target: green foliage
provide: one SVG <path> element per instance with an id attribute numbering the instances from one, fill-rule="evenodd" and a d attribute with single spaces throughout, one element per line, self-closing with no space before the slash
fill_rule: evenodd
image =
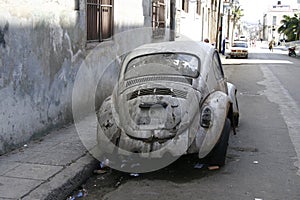
<path id="1" fill-rule="evenodd" d="M 243 10 L 239 7 L 241 6 L 236 6 L 232 7 L 233 11 L 232 9 L 233 21 L 236 23 L 240 20 L 243 15 L 244 17 Z"/>
<path id="2" fill-rule="evenodd" d="M 286 35 L 288 40 L 291 41 L 300 40 L 300 17 L 296 14 L 295 13 L 293 17 L 287 16 L 289 15 L 284 15 L 282 20 L 281 21 L 282 25 L 278 28 L 278 33 L 282 33 Z"/>
<path id="3" fill-rule="evenodd" d="M 230 42 L 233 42 L 234 35 L 234 31 L 236 27 L 237 22 L 238 23 L 242 16 L 244 16 L 243 11 L 240 6 L 235 5 L 231 4 L 232 12 L 232 17 L 231 19 L 233 23 L 233 26 L 231 35 L 231 39 L 232 41 Z"/>

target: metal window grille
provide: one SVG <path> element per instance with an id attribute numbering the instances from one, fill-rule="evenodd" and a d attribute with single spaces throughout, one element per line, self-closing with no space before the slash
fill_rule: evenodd
<path id="1" fill-rule="evenodd" d="M 166 24 L 165 15 L 165 5 L 164 0 L 156 0 L 152 2 L 152 26 L 154 29 L 159 28 L 165 28 Z"/>
<path id="2" fill-rule="evenodd" d="M 153 38 L 162 38 L 165 34 L 166 21 L 165 16 L 165 5 L 164 0 L 153 0 L 152 3 L 152 26 L 153 30 L 152 35 Z"/>
<path id="3" fill-rule="evenodd" d="M 113 33 L 113 0 L 87 0 L 87 40 L 91 42 L 94 41 L 101 41 L 112 38 Z"/>

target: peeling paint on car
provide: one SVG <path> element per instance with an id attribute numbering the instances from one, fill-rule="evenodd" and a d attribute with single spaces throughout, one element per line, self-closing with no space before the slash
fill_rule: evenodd
<path id="1" fill-rule="evenodd" d="M 236 100 L 236 96 L 227 96 L 236 94 L 236 87 L 232 84 L 227 85 L 224 78 L 216 77 L 212 64 L 213 56 L 216 56 L 215 51 L 212 47 L 208 47 L 204 44 L 197 44 L 193 42 L 168 42 L 165 43 L 145 45 L 134 50 L 125 58 L 122 67 L 120 77 L 111 97 L 107 98 L 101 107 L 98 113 L 98 120 L 100 124 L 98 127 L 98 140 L 101 140 L 101 130 L 111 142 L 113 137 L 115 147 L 131 152 L 137 152 L 145 154 L 155 157 L 161 157 L 167 152 L 174 156 L 178 156 L 188 153 L 198 153 L 199 158 L 203 158 L 211 152 L 218 142 L 220 138 L 227 118 L 232 115 L 233 110 L 238 113 L 238 107 L 232 109 L 232 105 Z M 149 60 L 140 66 L 144 70 L 141 74 L 136 71 L 131 73 L 132 77 L 126 79 L 127 65 L 132 62 L 136 58 L 149 55 L 162 54 L 166 52 L 172 52 L 173 55 L 178 54 L 187 53 L 197 57 L 200 63 L 205 63 L 205 65 L 201 64 L 199 76 L 193 77 L 191 82 L 180 81 L 179 77 L 186 78 L 187 74 L 174 73 L 169 65 L 169 72 L 165 66 L 159 63 L 153 64 L 158 60 L 150 62 L 152 69 L 149 69 Z M 201 118 L 206 117 L 207 126 L 201 126 Z M 205 108 L 210 108 L 209 112 L 204 113 Z M 150 70 L 158 70 L 156 75 Z M 209 77 L 206 82 L 202 77 Z M 167 55 L 165 59 L 170 59 Z M 148 70 L 152 73 L 147 74 Z"/>

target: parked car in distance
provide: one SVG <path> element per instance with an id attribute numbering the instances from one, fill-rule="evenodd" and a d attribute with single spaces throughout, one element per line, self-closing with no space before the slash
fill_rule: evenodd
<path id="1" fill-rule="evenodd" d="M 231 49 L 229 54 L 230 58 L 234 58 L 235 57 L 240 58 L 238 57 L 248 58 L 248 43 L 244 41 L 234 41 L 231 47 Z"/>
<path id="2" fill-rule="evenodd" d="M 140 157 L 151 158 L 160 158 L 168 153 L 175 157 L 185 154 L 197 154 L 199 158 L 206 158 L 208 164 L 221 166 L 225 164 L 226 154 L 230 132 L 238 125 L 239 117 L 238 103 L 236 96 L 237 90 L 234 85 L 226 81 L 218 52 L 211 45 L 202 42 L 184 41 L 175 41 L 171 42 L 156 43 L 143 45 L 135 49 L 127 55 L 122 64 L 118 82 L 113 91 L 112 95 L 105 100 L 97 113 L 98 120 L 97 133 L 99 147 L 107 146 L 104 136 L 113 144 L 120 153 L 123 151 L 135 153 L 140 153 Z"/>

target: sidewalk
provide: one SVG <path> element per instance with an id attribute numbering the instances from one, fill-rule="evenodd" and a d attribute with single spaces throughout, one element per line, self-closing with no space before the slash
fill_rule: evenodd
<path id="1" fill-rule="evenodd" d="M 86 180 L 95 168 L 98 162 L 90 155 L 82 144 L 80 140 L 74 125 L 69 126 L 52 132 L 48 135 L 36 141 L 30 142 L 22 148 L 9 153 L 5 155 L 0 156 L 0 200 L 5 199 L 17 199 L 34 200 L 49 199 L 53 200 L 60 199 L 66 199 L 67 195 L 69 194 Z"/>

